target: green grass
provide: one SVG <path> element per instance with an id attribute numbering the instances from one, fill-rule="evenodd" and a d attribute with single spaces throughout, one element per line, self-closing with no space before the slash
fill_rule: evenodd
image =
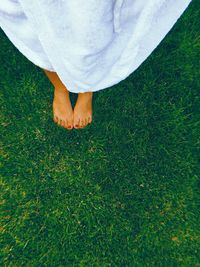
<path id="1" fill-rule="evenodd" d="M 4 34 L 0 33 L 0 51 L 1 63 L 0 67 L 1 133 L 1 246 L 1 266 L 96 266 L 100 267 L 117 266 L 200 266 L 199 248 L 200 244 L 199 220 L 200 216 L 199 201 L 199 168 L 197 157 L 199 122 L 199 91 L 200 87 L 199 70 L 200 34 L 199 5 L 197 0 L 193 0 L 190 6 L 161 43 L 143 64 L 125 80 L 114 86 L 94 94 L 93 115 L 93 123 L 83 129 L 69 131 L 56 125 L 52 118 L 53 87 L 40 69 L 27 60 L 13 45 Z M 71 94 L 73 105 L 78 94 Z"/>

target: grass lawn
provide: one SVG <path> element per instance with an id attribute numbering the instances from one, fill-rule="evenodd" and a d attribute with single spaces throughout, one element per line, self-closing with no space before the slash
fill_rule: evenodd
<path id="1" fill-rule="evenodd" d="M 15 48 L 2 31 L 0 33 L 0 65 L 1 177 L 1 266 L 67 266 L 96 267 L 119 266 L 190 266 L 195 267 L 200 265 L 199 249 L 200 245 L 200 214 L 198 185 L 199 168 L 197 155 L 199 123 L 199 114 L 200 64 L 199 60 L 200 46 L 200 17 L 198 0 L 194 0 L 166 37 L 142 65 L 126 79 L 118 84 L 107 89 L 94 93 L 93 112 L 93 122 L 84 129 L 70 131 L 57 126 L 53 121 L 52 112 L 53 88 L 41 69 L 30 62 Z M 74 106 L 77 94 L 70 94 Z"/>

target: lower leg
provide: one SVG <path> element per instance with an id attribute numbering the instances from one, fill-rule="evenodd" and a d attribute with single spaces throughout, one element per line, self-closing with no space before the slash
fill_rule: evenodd
<path id="1" fill-rule="evenodd" d="M 54 122 L 58 123 L 61 126 L 70 129 L 74 128 L 73 127 L 73 111 L 69 95 L 69 92 L 58 76 L 56 72 L 52 72 L 44 69 L 43 70 L 47 76 L 54 87 L 54 93 L 53 108 L 54 118 Z"/>
<path id="2" fill-rule="evenodd" d="M 61 88 L 62 89 L 66 88 L 64 89 L 68 92 L 69 92 L 60 79 L 56 72 L 53 72 L 43 69 L 45 73 L 49 79 L 50 81 L 53 85 L 55 89 Z"/>

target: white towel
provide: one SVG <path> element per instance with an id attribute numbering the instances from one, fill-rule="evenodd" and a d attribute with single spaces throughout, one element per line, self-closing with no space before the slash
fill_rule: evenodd
<path id="1" fill-rule="evenodd" d="M 2 29 L 8 37 L 18 49 L 22 53 L 32 62 L 39 67 L 56 72 L 69 91 L 75 93 L 92 91 L 93 92 L 107 88 L 118 83 L 123 80 L 139 67 L 144 60 L 150 55 L 170 30 L 184 11 L 192 0 L 75 0 L 0 0 L 0 25 Z"/>

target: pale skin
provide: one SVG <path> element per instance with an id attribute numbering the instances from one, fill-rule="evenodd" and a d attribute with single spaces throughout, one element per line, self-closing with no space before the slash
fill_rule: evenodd
<path id="1" fill-rule="evenodd" d="M 77 101 L 73 110 L 70 99 L 69 92 L 66 87 L 61 81 L 59 77 L 56 72 L 53 72 L 43 69 L 45 73 L 54 87 L 53 111 L 53 118 L 54 122 L 63 127 L 70 130 L 74 128 L 78 129 L 79 128 L 83 128 L 92 122 L 92 102 L 93 92 L 78 93 Z"/>

